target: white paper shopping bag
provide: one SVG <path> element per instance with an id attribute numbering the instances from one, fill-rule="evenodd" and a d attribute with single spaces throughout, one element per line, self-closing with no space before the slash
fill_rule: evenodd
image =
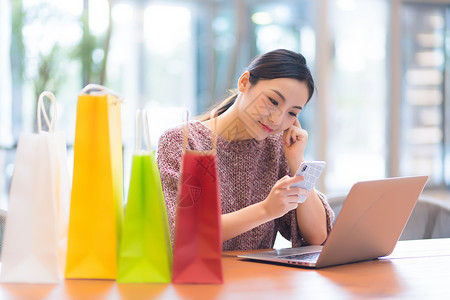
<path id="1" fill-rule="evenodd" d="M 56 118 L 56 104 L 54 95 L 49 92 L 43 92 L 39 98 L 37 109 L 38 117 L 38 133 L 22 133 L 19 138 L 16 157 L 9 198 L 9 204 L 2 253 L 2 264 L 0 282 L 41 283 L 58 283 L 63 277 L 67 244 L 67 210 L 70 193 L 70 183 L 67 165 L 65 140 L 62 132 L 54 132 L 54 125 Z M 53 102 L 54 112 L 51 122 L 45 111 L 43 97 L 47 97 Z M 48 133 L 41 130 L 41 114 L 43 115 L 49 129 Z"/>

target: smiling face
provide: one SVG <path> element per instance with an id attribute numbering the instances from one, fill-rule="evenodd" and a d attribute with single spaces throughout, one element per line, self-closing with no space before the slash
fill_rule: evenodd
<path id="1" fill-rule="evenodd" d="M 249 138 L 253 138 L 260 141 L 270 135 L 282 132 L 291 126 L 294 122 L 302 109 L 306 104 L 309 98 L 309 91 L 306 83 L 296 79 L 286 78 L 281 78 L 266 80 L 260 80 L 255 84 L 250 84 L 249 80 L 249 73 L 245 72 L 239 80 L 239 90 L 240 94 L 238 106 L 240 119 L 244 126 Z"/>

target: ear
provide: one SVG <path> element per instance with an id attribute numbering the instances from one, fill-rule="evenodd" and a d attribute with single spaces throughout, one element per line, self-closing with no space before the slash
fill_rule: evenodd
<path id="1" fill-rule="evenodd" d="M 249 71 L 245 71 L 240 77 L 238 81 L 238 88 L 239 92 L 244 92 L 249 88 L 250 84 L 249 79 L 250 75 Z"/>

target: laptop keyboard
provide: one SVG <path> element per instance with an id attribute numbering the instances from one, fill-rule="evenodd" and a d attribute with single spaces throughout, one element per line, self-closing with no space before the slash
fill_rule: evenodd
<path id="1" fill-rule="evenodd" d="M 321 252 L 315 252 L 311 253 L 300 254 L 284 256 L 281 258 L 285 259 L 298 260 L 312 262 L 316 262 Z"/>

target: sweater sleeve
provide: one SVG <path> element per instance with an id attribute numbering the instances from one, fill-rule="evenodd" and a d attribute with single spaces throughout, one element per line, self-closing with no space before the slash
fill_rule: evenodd
<path id="1" fill-rule="evenodd" d="M 182 150 L 183 141 L 182 131 L 179 127 L 165 132 L 160 138 L 158 146 L 157 156 L 157 160 L 160 173 L 163 192 L 166 205 L 172 243 L 174 242 L 174 237 L 176 213 L 178 189 L 178 184 L 179 180 L 183 148 Z"/>
<path id="2" fill-rule="evenodd" d="M 279 232 L 280 230 L 281 235 L 292 242 L 292 247 L 298 247 L 303 246 L 308 244 L 300 234 L 298 227 L 296 210 L 294 209 L 289 212 L 285 215 L 279 219 L 280 223 Z M 327 234 L 329 234 L 331 230 L 334 217 L 334 213 L 327 201 L 326 196 L 320 192 L 316 191 L 325 209 L 327 226 Z"/>

